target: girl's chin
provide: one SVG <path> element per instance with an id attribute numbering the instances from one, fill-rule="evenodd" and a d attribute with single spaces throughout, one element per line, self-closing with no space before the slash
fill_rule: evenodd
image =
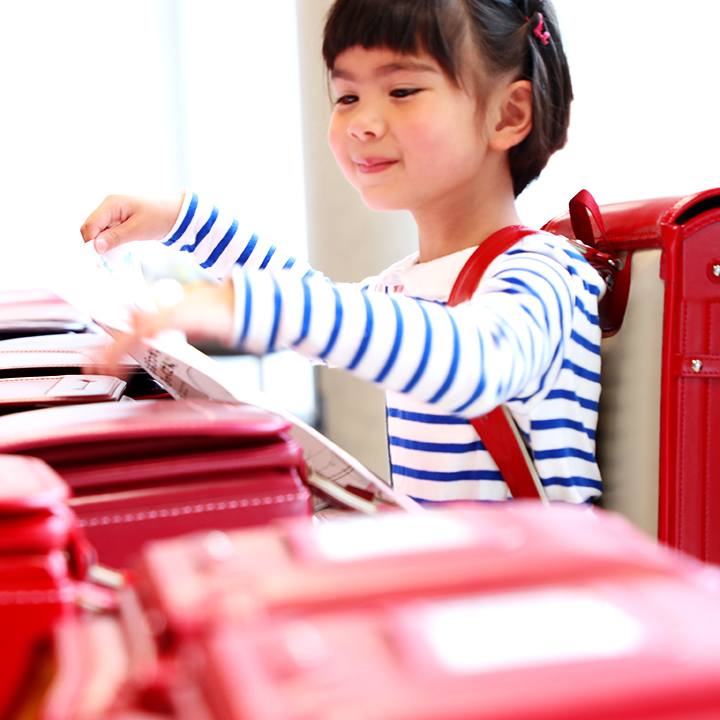
<path id="1" fill-rule="evenodd" d="M 373 192 L 366 189 L 359 189 L 360 193 L 366 206 L 371 210 L 380 212 L 387 211 L 395 211 L 408 209 L 407 204 L 403 202 L 398 198 L 389 197 L 386 193 Z"/>

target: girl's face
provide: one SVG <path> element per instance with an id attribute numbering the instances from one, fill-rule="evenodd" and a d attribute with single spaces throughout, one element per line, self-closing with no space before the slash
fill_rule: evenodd
<path id="1" fill-rule="evenodd" d="M 465 198 L 470 203 L 481 187 L 488 149 L 487 111 L 478 107 L 477 100 L 451 83 L 436 61 L 428 55 L 407 55 L 381 48 L 368 50 L 356 45 L 338 56 L 332 74 L 336 102 L 329 130 L 329 141 L 334 154 L 348 180 L 361 193 L 366 204 L 374 210 L 406 209 L 412 211 L 442 207 L 446 199 L 454 207 Z"/>

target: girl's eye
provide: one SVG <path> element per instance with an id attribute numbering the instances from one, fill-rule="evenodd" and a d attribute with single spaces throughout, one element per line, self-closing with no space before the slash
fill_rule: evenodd
<path id="1" fill-rule="evenodd" d="M 397 98 L 404 98 L 416 94 L 420 92 L 420 88 L 399 88 L 391 91 L 390 96 Z"/>
<path id="2" fill-rule="evenodd" d="M 347 94 L 339 97 L 336 101 L 336 105 L 349 105 L 357 102 L 358 98 L 357 95 Z"/>

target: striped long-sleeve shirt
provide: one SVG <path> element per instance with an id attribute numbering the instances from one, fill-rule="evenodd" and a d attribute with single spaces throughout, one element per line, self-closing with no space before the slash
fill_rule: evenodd
<path id="1" fill-rule="evenodd" d="M 236 342 L 246 350 L 260 354 L 286 346 L 308 357 L 346 370 L 386 388 L 392 482 L 396 489 L 416 499 L 431 501 L 508 499 L 508 488 L 468 419 L 506 403 L 525 438 L 549 499 L 584 503 L 600 495 L 601 481 L 595 458 L 595 437 L 600 386 L 600 333 L 596 306 L 605 286 L 597 273 L 566 240 L 543 234 L 529 235 L 492 262 L 471 300 L 451 309 L 445 305 L 457 276 L 474 247 L 422 264 L 412 255 L 364 284 L 334 284 L 308 266 L 239 227 L 239 223 L 189 192 L 175 226 L 163 242 L 192 254 L 199 264 L 220 278 L 234 275 Z"/>

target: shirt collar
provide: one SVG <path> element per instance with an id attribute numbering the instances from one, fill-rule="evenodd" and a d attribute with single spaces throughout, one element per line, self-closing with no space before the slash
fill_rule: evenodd
<path id="1" fill-rule="evenodd" d="M 424 299 L 445 302 L 449 296 L 455 281 L 460 271 L 476 247 L 471 247 L 425 263 L 418 263 L 418 253 L 413 254 L 396 263 L 389 268 L 380 276 L 380 280 L 383 285 L 391 287 L 402 286 L 405 295 Z"/>

